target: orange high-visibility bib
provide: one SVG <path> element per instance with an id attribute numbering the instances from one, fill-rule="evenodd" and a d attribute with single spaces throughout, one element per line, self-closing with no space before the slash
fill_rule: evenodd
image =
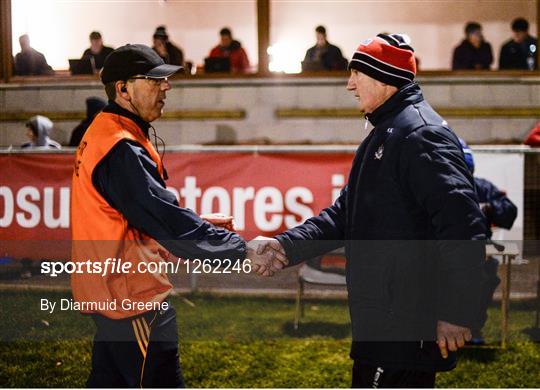
<path id="1" fill-rule="evenodd" d="M 71 274 L 71 283 L 74 300 L 80 303 L 93 302 L 102 304 L 116 302 L 116 308 L 112 309 L 110 304 L 104 309 L 85 309 L 80 311 L 87 313 L 98 313 L 113 319 L 127 318 L 144 312 L 147 310 L 124 310 L 121 304 L 124 299 L 139 302 L 162 302 L 173 288 L 165 272 L 158 273 L 138 272 L 137 264 L 141 262 L 150 263 L 160 263 L 168 257 L 169 253 L 156 241 L 130 225 L 124 216 L 107 202 L 94 187 L 92 180 L 92 174 L 99 163 L 120 140 L 132 140 L 142 145 L 154 161 L 161 176 L 163 176 L 163 168 L 160 157 L 151 143 L 134 121 L 120 115 L 109 113 L 99 113 L 84 135 L 76 154 L 71 193 L 72 260 L 79 262 L 100 262 L 103 267 L 107 258 L 122 259 L 123 262 L 130 261 L 133 265 L 129 272 L 100 274 L 91 272 L 75 273 Z"/>

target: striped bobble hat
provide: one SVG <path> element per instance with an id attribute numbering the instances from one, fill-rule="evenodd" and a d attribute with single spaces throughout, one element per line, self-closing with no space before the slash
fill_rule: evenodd
<path id="1" fill-rule="evenodd" d="M 395 86 L 399 88 L 413 81 L 416 74 L 416 63 L 414 55 L 414 49 L 409 45 L 410 39 L 407 35 L 401 34 L 379 34 L 374 38 L 363 41 L 354 54 L 349 64 L 349 69 L 355 69 L 383 83 Z"/>

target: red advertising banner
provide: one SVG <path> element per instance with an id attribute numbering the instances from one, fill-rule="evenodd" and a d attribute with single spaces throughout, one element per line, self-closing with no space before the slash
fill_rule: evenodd
<path id="1" fill-rule="evenodd" d="M 331 204 L 346 182 L 353 155 L 346 153 L 326 153 L 304 152 L 300 153 L 206 152 L 194 153 L 170 152 L 165 155 L 164 162 L 169 175 L 167 186 L 177 197 L 181 206 L 189 208 L 200 214 L 218 212 L 234 216 L 239 233 L 247 239 L 260 235 L 271 235 L 297 225 Z M 53 240 L 70 240 L 70 189 L 73 160 L 73 154 L 37 154 L 12 154 L 0 155 L 0 240 L 17 242 L 33 240 L 42 241 L 45 246 L 54 247 Z M 66 250 L 57 247 L 53 250 L 41 247 L 41 254 Z"/>

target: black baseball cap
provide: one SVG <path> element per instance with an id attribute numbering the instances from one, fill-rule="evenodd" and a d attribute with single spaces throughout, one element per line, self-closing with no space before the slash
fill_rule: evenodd
<path id="1" fill-rule="evenodd" d="M 154 50 L 147 46 L 142 44 L 127 44 L 116 49 L 106 57 L 100 76 L 103 83 L 106 84 L 110 82 L 122 80 L 127 80 L 136 75 L 143 75 L 154 78 L 164 78 L 172 75 L 183 68 L 181 66 L 165 64 L 163 60 Z"/>

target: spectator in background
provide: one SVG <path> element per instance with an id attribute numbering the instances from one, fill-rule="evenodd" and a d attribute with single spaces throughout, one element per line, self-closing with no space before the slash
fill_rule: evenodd
<path id="1" fill-rule="evenodd" d="M 477 177 L 473 177 L 477 196 L 481 209 L 486 218 L 488 230 L 485 235 L 490 239 L 492 235 L 491 227 L 498 227 L 510 230 L 517 216 L 517 208 L 513 202 L 507 197 L 505 192 L 500 190 L 491 181 Z M 501 281 L 497 274 L 498 264 L 498 260 L 490 256 L 483 264 L 483 271 L 484 277 L 482 282 L 481 303 L 479 310 L 480 321 L 477 328 L 471 328 L 472 336 L 471 344 L 476 345 L 482 345 L 484 342 L 481 331 L 487 320 L 487 310 L 492 301 L 494 292 Z M 459 139 L 463 150 L 466 164 L 469 171 L 473 176 L 475 167 L 473 155 L 471 150 L 464 140 Z"/>
<path id="2" fill-rule="evenodd" d="M 304 60 L 302 63 L 302 68 L 304 71 L 315 70 L 347 70 L 348 61 L 343 56 L 341 50 L 336 46 L 329 43 L 327 39 L 327 33 L 325 27 L 320 25 L 316 27 L 315 31 L 316 35 L 316 45 L 307 50 Z"/>
<path id="3" fill-rule="evenodd" d="M 528 145 L 532 147 L 540 147 L 540 122 L 538 122 L 534 128 L 530 131 L 524 142 L 525 145 Z"/>
<path id="4" fill-rule="evenodd" d="M 247 55 L 240 42 L 233 39 L 231 30 L 228 28 L 222 28 L 220 31 L 220 44 L 212 49 L 209 55 L 210 58 L 230 58 L 231 72 L 234 73 L 248 73 L 250 65 Z"/>
<path id="5" fill-rule="evenodd" d="M 169 37 L 166 31 L 166 26 L 158 26 L 153 36 L 153 49 L 164 61 L 167 64 L 184 66 L 184 58 L 183 51 L 179 48 L 169 41 Z"/>
<path id="6" fill-rule="evenodd" d="M 49 138 L 49 135 L 53 128 L 53 122 L 48 118 L 40 114 L 29 119 L 26 123 L 26 135 L 30 141 L 20 146 L 21 148 L 30 149 L 34 148 L 47 149 L 60 149 L 61 147 L 59 143 Z"/>
<path id="7" fill-rule="evenodd" d="M 21 49 L 20 53 L 16 54 L 14 61 L 14 75 L 50 75 L 55 73 L 48 64 L 44 55 L 30 46 L 30 40 L 28 35 L 25 34 L 19 37 L 19 41 Z"/>
<path id="8" fill-rule="evenodd" d="M 538 69 L 537 58 L 537 39 L 528 34 L 529 24 L 527 20 L 523 18 L 518 18 L 513 21 L 511 26 L 513 33 L 513 37 L 504 44 L 501 48 L 499 63 L 499 69 L 510 69 L 533 70 Z"/>
<path id="9" fill-rule="evenodd" d="M 104 99 L 97 97 L 90 97 L 86 99 L 86 118 L 83 120 L 73 129 L 70 140 L 69 145 L 74 147 L 78 146 L 84 134 L 96 115 L 105 107 L 107 103 Z"/>
<path id="10" fill-rule="evenodd" d="M 485 179 L 474 177 L 475 185 L 479 203 L 488 223 L 487 224 L 488 228 L 492 226 L 498 227 L 506 229 L 511 229 L 514 222 L 517 216 L 517 207 L 506 197 L 506 193 L 500 190 L 492 183 Z M 470 172 L 473 176 L 475 167 L 474 158 L 471 150 L 464 140 L 460 139 L 465 158 L 465 161 Z M 486 236 L 491 237 L 492 233 L 490 229 Z"/>
<path id="11" fill-rule="evenodd" d="M 493 57 L 491 45 L 485 41 L 482 32 L 482 28 L 480 24 L 476 22 L 468 22 L 465 28 L 465 38 L 460 45 L 455 48 L 454 50 L 452 62 L 452 70 L 488 70 L 493 61 Z"/>
<path id="12" fill-rule="evenodd" d="M 115 49 L 103 45 L 103 41 L 100 32 L 94 31 L 90 33 L 89 37 L 91 45 L 90 48 L 86 49 L 82 55 L 81 59 L 89 59 L 94 62 L 92 64 L 95 70 L 99 70 L 103 67 L 104 59 Z"/>

